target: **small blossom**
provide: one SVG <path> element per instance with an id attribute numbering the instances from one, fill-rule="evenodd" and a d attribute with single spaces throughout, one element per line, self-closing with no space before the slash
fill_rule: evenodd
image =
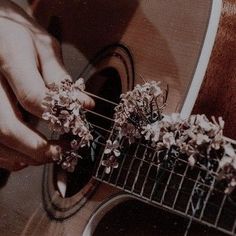
<path id="1" fill-rule="evenodd" d="M 188 161 L 189 165 L 193 167 L 195 165 L 196 161 L 193 155 L 191 155 L 190 157 L 189 155 Z"/>
<path id="2" fill-rule="evenodd" d="M 155 122 L 142 127 L 141 135 L 142 134 L 146 136 L 144 136 L 146 140 L 152 140 L 153 143 L 154 141 L 154 143 L 158 141 L 160 137 L 160 127 L 161 129 L 159 122 L 157 121 Z"/>
<path id="3" fill-rule="evenodd" d="M 110 173 L 113 168 L 116 169 L 114 168 L 118 168 L 119 164 L 118 166 L 118 162 L 117 162 L 115 157 L 113 156 L 111 156 L 107 159 L 102 161 L 102 166 L 105 166 L 105 173 L 108 174 Z"/>
<path id="4" fill-rule="evenodd" d="M 120 156 L 120 151 L 118 150 L 119 146 L 120 146 L 118 141 L 116 139 L 113 143 L 111 140 L 107 140 L 106 145 L 106 147 L 104 151 L 105 154 L 114 154 L 116 158 L 117 157 Z"/>
<path id="5" fill-rule="evenodd" d="M 204 143 L 209 143 L 210 141 L 209 137 L 206 135 L 204 135 L 200 133 L 196 135 L 196 144 L 199 145 L 203 144 Z"/>
<path id="6" fill-rule="evenodd" d="M 176 142 L 175 141 L 174 135 L 171 131 L 170 133 L 165 133 L 163 137 L 163 143 L 165 147 L 170 148 L 173 144 L 174 146 Z"/>
<path id="7" fill-rule="evenodd" d="M 75 83 L 75 87 L 74 85 L 75 88 L 81 90 L 79 91 L 84 91 L 85 90 L 85 86 L 84 79 L 83 78 L 79 78 Z"/>

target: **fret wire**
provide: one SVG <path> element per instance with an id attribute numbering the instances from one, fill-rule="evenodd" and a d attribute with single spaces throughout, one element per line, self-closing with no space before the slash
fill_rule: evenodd
<path id="1" fill-rule="evenodd" d="M 145 186 L 147 182 L 148 177 L 151 169 L 151 165 L 149 165 L 147 173 L 146 172 L 144 183 L 141 190 L 140 195 L 143 196 L 143 191 L 144 193 Z M 158 152 L 154 152 L 153 157 L 152 155 L 152 160 L 151 160 L 153 163 L 156 153 Z"/>
<path id="2" fill-rule="evenodd" d="M 112 181 L 111 180 L 112 175 L 114 171 L 114 168 L 112 168 L 111 172 L 108 179 L 108 182 Z M 124 141 L 122 140 L 120 144 L 122 147 L 122 145 Z M 125 158 L 124 156 L 123 160 Z M 121 168 L 120 167 L 120 169 L 121 169 Z"/>
<path id="3" fill-rule="evenodd" d="M 140 159 L 136 157 L 136 159 L 138 159 L 144 162 L 149 163 L 154 166 L 168 172 L 169 172 L 171 171 L 165 168 L 160 166 L 161 162 L 159 163 L 153 163 L 155 162 L 152 163 L 145 160 Z M 195 180 L 185 176 L 182 175 L 184 174 L 176 173 L 177 176 L 181 176 L 182 178 L 182 176 L 187 179 L 190 180 L 196 181 Z M 204 185 L 207 186 L 209 185 Z"/>
<path id="4" fill-rule="evenodd" d="M 149 164 L 153 164 L 152 165 L 157 167 L 165 171 L 169 172 L 171 171 L 165 168 L 161 167 L 160 168 L 160 163 L 152 163 L 145 160 L 139 159 L 141 158 L 136 157 L 136 159 L 138 159 Z M 183 177 L 188 180 L 194 181 L 195 182 L 196 180 L 189 177 L 185 176 L 184 175 L 179 173 L 174 173 L 178 176 Z M 198 183 L 205 187 L 209 187 L 210 186 L 206 184 L 201 182 L 196 182 Z M 203 169 L 199 167 L 197 168 L 199 171 Z M 223 192 L 216 189 L 215 190 L 216 191 L 221 192 Z M 181 160 L 182 162 L 182 159 Z"/>
<path id="5" fill-rule="evenodd" d="M 141 162 L 139 163 L 138 172 L 135 173 L 135 178 L 132 185 L 131 192 L 134 192 L 134 189 L 137 181 L 140 176 L 138 175 L 140 175 L 140 171 L 143 165 L 143 162 Z"/>
<path id="6" fill-rule="evenodd" d="M 99 167 L 103 166 L 102 165 L 102 163 L 105 153 L 106 152 L 103 152 L 99 163 Z M 113 126 L 110 133 L 109 138 L 110 139 L 111 139 L 113 132 L 113 131 L 115 127 L 114 124 Z M 104 168 L 102 176 L 102 179 L 104 179 L 104 175 L 106 175 L 105 170 L 105 168 Z M 99 168 L 97 168 L 96 176 L 98 174 Z"/>
<path id="7" fill-rule="evenodd" d="M 123 188 L 125 186 L 128 180 L 129 172 L 130 172 L 134 161 L 136 157 L 136 155 L 139 147 L 138 145 L 133 156 L 135 158 L 132 159 L 127 172 L 125 178 L 125 182 L 124 180 Z"/>
<path id="8" fill-rule="evenodd" d="M 234 221 L 233 230 L 232 228 L 232 233 L 235 233 L 236 227 L 236 218 Z"/>
<path id="9" fill-rule="evenodd" d="M 175 175 L 182 177 L 184 182 L 184 180 L 187 180 L 193 182 L 197 184 L 201 184 L 202 186 L 209 187 L 209 185 L 202 183 L 196 180 L 189 177 L 185 176 L 182 174 L 175 173 L 177 174 Z M 159 169 L 161 169 L 165 171 L 169 172 L 171 171 L 162 167 L 158 166 L 158 164 L 149 163 L 150 162 L 144 161 L 150 164 L 150 165 L 155 167 Z M 223 193 L 223 192 L 216 189 L 215 190 L 216 192 Z M 136 171 L 130 171 L 130 173 L 136 173 Z M 129 165 L 129 169 L 131 169 L 131 165 Z M 105 146 L 105 144 L 101 143 L 99 144 L 101 144 Z M 127 157 L 132 157 L 129 155 L 127 155 Z M 132 160 L 136 159 L 136 160 L 139 158 L 135 158 Z M 178 191 L 180 191 L 181 187 L 180 190 L 178 187 Z M 156 179 L 152 179 L 151 178 L 149 179 L 154 180 Z M 187 167 L 186 170 L 187 172 Z M 141 175 L 144 176 L 146 175 Z M 139 160 L 141 160 L 140 158 Z M 126 178 L 127 180 L 127 177 Z"/>
<path id="10" fill-rule="evenodd" d="M 192 189 L 189 200 L 188 201 L 187 208 L 186 206 L 185 214 L 188 214 L 188 209 L 189 211 L 190 204 L 192 204 L 192 202 L 194 194 L 195 189 L 198 183 L 200 183 L 198 179 L 200 178 L 200 172 L 198 172 L 198 175 L 195 183 L 193 188 Z M 191 217 L 195 217 L 193 214 Z"/>
<path id="11" fill-rule="evenodd" d="M 158 167 L 157 165 L 157 170 L 154 181 L 155 181 L 153 186 L 152 189 L 150 196 L 150 200 L 152 200 L 154 193 L 156 189 L 157 184 L 158 182 L 157 177 L 159 173 L 160 168 L 160 164 Z"/>
<path id="12" fill-rule="evenodd" d="M 139 177 L 140 171 L 142 167 L 144 162 L 142 161 L 141 160 L 138 168 L 137 173 L 135 177 L 135 179 L 132 187 L 131 192 L 133 192 L 137 181 Z M 143 160 L 147 152 L 147 148 L 145 148 L 145 150 L 141 159 L 142 160 Z"/>
<path id="13" fill-rule="evenodd" d="M 144 161 L 148 164 L 149 164 L 150 169 L 151 169 L 151 165 L 157 166 L 159 164 L 157 163 L 153 163 L 153 159 L 152 158 L 151 162 L 147 162 L 146 160 L 143 160 L 137 157 L 137 159 L 141 160 L 142 162 Z M 188 178 L 177 173 L 177 175 L 178 175 L 182 177 L 181 181 L 180 186 L 182 185 L 184 179 L 191 179 L 189 178 Z M 108 130 L 96 125 L 93 126 L 97 126 L 95 127 L 99 128 L 111 134 L 113 133 L 109 130 Z M 150 148 L 146 145 L 143 145 L 143 144 L 139 142 L 138 146 L 141 146 L 146 148 L 145 151 L 148 151 L 146 150 Z M 121 169 L 120 167 L 119 175 L 118 177 L 120 177 L 121 172 L 123 165 L 122 165 Z M 123 159 L 129 157 L 130 157 L 130 155 L 126 155 Z M 187 162 L 187 161 L 181 159 L 181 161 L 188 163 Z M 184 175 L 186 175 L 186 172 L 188 168 L 186 168 Z M 176 198 L 180 190 L 179 188 L 176 196 Z M 199 169 L 201 169 L 203 168 L 199 167 L 195 166 Z M 136 149 L 136 154 L 138 150 L 139 149 Z M 174 203 L 174 205 L 176 201 L 175 199 Z M 154 155 L 155 157 L 155 153 L 154 151 Z M 117 177 L 117 181 L 116 181 L 117 183 L 118 179 Z M 206 186 L 207 186 L 209 185 L 204 185 Z M 103 145 L 105 145 L 104 143 Z M 131 157 L 133 157 L 132 155 Z M 201 184 L 203 185 L 205 184 Z M 126 178 L 127 180 L 127 177 Z"/>
<path id="14" fill-rule="evenodd" d="M 230 231 L 225 228 L 219 227 L 205 220 L 199 220 L 198 218 L 194 217 L 189 214 L 185 214 L 184 211 L 176 209 L 174 209 L 170 206 L 161 204 L 159 202 L 151 200 L 150 198 L 142 196 L 141 198 L 147 202 L 150 203 L 150 202 L 155 205 L 158 206 L 163 207 L 165 209 L 169 209 L 167 210 L 173 211 L 181 216 L 186 217 L 190 219 L 194 219 L 196 222 L 203 223 L 206 225 L 210 227 L 214 227 L 220 231 L 227 234 L 232 234 L 233 231 Z M 125 192 L 130 193 L 131 193 L 130 190 L 126 189 L 123 189 L 123 188 L 119 186 L 115 186 L 115 185 L 111 183 L 110 185 L 115 187 L 121 190 L 125 190 Z M 138 197 L 140 197 L 140 195 L 134 192 L 132 194 Z M 93 178 L 98 179 L 96 180 L 100 181 L 100 179 L 96 177 Z"/>
<path id="15" fill-rule="evenodd" d="M 130 173 L 134 174 L 137 172 L 135 170 L 131 170 Z M 193 179 L 187 179 L 190 181 L 194 183 L 195 183 L 195 180 Z M 155 181 L 157 179 L 153 178 L 149 178 L 149 180 Z M 118 187 L 124 190 L 131 191 L 125 188 L 123 188 L 119 186 Z M 171 187 L 170 188 L 170 189 L 177 190 L 177 188 Z M 187 193 L 189 192 L 185 192 L 183 189 L 182 193 Z M 114 186 L 116 186 L 112 183 L 109 183 Z M 146 175 L 142 175 L 140 176 L 144 176 Z M 135 193 L 139 195 L 141 194 Z M 106 180 L 105 182 L 107 182 Z M 199 181 L 198 183 L 200 183 Z"/>
<path id="16" fill-rule="evenodd" d="M 104 152 L 103 152 L 99 161 L 98 168 L 97 168 L 95 176 L 98 176 L 99 171 L 102 165 L 101 166 L 104 155 Z M 103 180 L 103 176 L 102 174 L 101 180 Z M 105 143 L 104 146 L 105 148 Z"/>
<path id="17" fill-rule="evenodd" d="M 125 187 L 128 181 L 128 179 L 130 175 L 131 172 L 132 174 L 132 171 L 131 171 L 135 158 L 132 159 L 127 172 L 125 176 L 125 180 L 123 186 L 124 190 L 125 188 Z"/>
<path id="18" fill-rule="evenodd" d="M 165 195 L 167 191 L 167 189 L 172 178 L 173 172 L 174 174 L 174 170 L 177 160 L 176 158 L 175 161 L 175 162 L 173 167 L 170 173 L 166 184 L 165 187 L 164 191 L 162 195 L 161 203 L 162 205 L 165 197 Z"/>
<path id="19" fill-rule="evenodd" d="M 145 162 L 159 169 L 161 169 L 165 171 L 169 172 L 171 171 L 162 167 L 160 167 L 160 165 L 155 163 L 151 163 L 145 160 L 143 160 L 139 158 L 129 155 L 125 155 L 129 158 L 132 157 L 134 158 L 132 160 L 136 159 L 137 161 L 137 159 L 141 161 Z M 205 187 L 209 187 L 209 185 L 202 183 L 196 180 L 186 176 L 183 174 L 176 173 L 176 175 L 182 177 L 184 181 L 185 180 L 188 180 L 193 182 L 197 184 L 200 184 Z M 133 172 L 135 171 L 130 171 L 131 167 L 133 163 L 132 162 L 129 166 L 129 172 Z M 223 192 L 216 189 L 214 190 L 217 192 L 223 193 Z M 186 172 L 187 170 L 189 168 L 186 168 Z M 127 173 L 126 175 L 128 175 L 128 171 Z M 106 145 L 104 144 L 103 144 L 104 146 Z M 127 180 L 127 176 L 126 177 Z"/>
<path id="20" fill-rule="evenodd" d="M 125 158 L 129 157 L 129 155 L 125 154 L 124 158 L 122 158 L 122 162 L 119 169 L 115 184 L 117 185 L 118 183 L 118 181 L 120 177 L 122 170 L 125 160 Z M 139 146 L 139 144 L 136 145 Z"/>
<path id="21" fill-rule="evenodd" d="M 104 176 L 106 176 L 105 170 L 104 169 L 101 176 L 101 180 L 104 181 L 105 181 L 104 178 Z M 99 166 L 101 166 L 100 164 Z M 102 160 L 102 159 L 101 158 L 101 160 Z"/>
<path id="22" fill-rule="evenodd" d="M 189 165 L 187 165 L 183 175 L 180 177 L 182 177 L 178 188 L 177 192 L 175 196 L 174 203 L 173 201 L 172 207 L 174 210 L 175 206 L 175 205 L 177 201 L 178 197 L 180 193 L 180 191 L 182 187 L 184 181 L 188 170 L 190 168 Z"/>
<path id="23" fill-rule="evenodd" d="M 191 217 L 191 215 L 186 211 L 185 212 L 181 210 L 182 211 L 176 210 L 174 211 L 178 212 L 177 211 L 181 213 L 184 213 L 186 216 Z M 125 188 L 119 187 L 118 185 L 118 188 L 125 190 L 127 192 L 131 193 L 131 191 Z M 211 225 L 213 224 L 206 221 L 207 220 L 202 220 L 202 222 L 204 222 L 210 225 Z M 142 198 L 147 200 L 151 200 L 151 199 L 146 197 L 142 197 Z M 193 216 L 192 217 L 192 218 L 197 219 L 200 223 L 201 221 L 201 220 Z M 140 198 L 140 194 L 136 193 L 133 193 L 133 194 L 139 196 Z M 164 204 L 154 201 L 155 202 L 160 205 L 162 205 Z M 188 203 L 187 209 L 189 209 L 189 205 L 190 206 Z M 135 173 L 135 171 L 130 171 L 133 173 Z M 115 185 L 111 183 L 111 185 L 115 186 Z M 169 208 L 175 210 L 171 207 L 169 207 Z M 190 180 L 193 181 L 195 180 Z M 192 193 L 191 195 L 193 195 Z M 164 207 L 166 207 L 165 205 Z M 193 188 L 194 190 L 194 187 Z"/>
<path id="24" fill-rule="evenodd" d="M 214 178 L 211 184 L 211 186 L 210 186 L 206 197 L 205 197 L 203 206 L 201 210 L 201 213 L 199 219 L 201 220 L 204 214 L 206 206 L 210 197 L 210 196 L 212 193 L 214 189 L 214 184 L 215 186 L 216 179 Z"/>
<path id="25" fill-rule="evenodd" d="M 219 227 L 216 225 L 218 225 L 222 210 L 223 210 L 223 207 L 227 197 L 227 195 L 225 194 L 222 200 L 219 211 L 216 218 L 214 226 Z"/>

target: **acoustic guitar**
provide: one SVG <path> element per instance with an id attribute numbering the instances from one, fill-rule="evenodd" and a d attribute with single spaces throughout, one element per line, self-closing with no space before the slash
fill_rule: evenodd
<path id="1" fill-rule="evenodd" d="M 0 235 L 7 236 L 21 235 L 40 236 L 108 235 L 112 234 L 117 235 L 200 235 L 204 233 L 214 235 L 236 235 L 236 205 L 233 195 L 228 196 L 211 184 L 204 186 L 205 199 L 198 211 L 194 210 L 196 206 L 195 191 L 200 186 L 199 177 L 202 170 L 196 167 L 192 169 L 180 158 L 171 169 L 167 167 L 160 168 L 152 162 L 157 156 L 156 152 L 139 143 L 127 148 L 125 156 L 120 167 L 108 175 L 104 175 L 104 169 L 99 163 L 104 151 L 105 141 L 112 129 L 114 105 L 119 102 L 120 94 L 132 89 L 138 83 L 142 84 L 144 80 L 155 80 L 169 86 L 166 113 L 179 112 L 185 117 L 189 116 L 198 95 L 205 73 L 211 71 L 213 58 L 208 66 L 210 56 L 214 57 L 215 49 L 212 51 L 215 39 L 219 40 L 218 26 L 225 18 L 227 14 L 231 14 L 236 6 L 233 1 L 214 0 L 135 0 L 128 1 L 90 0 L 67 1 L 63 0 L 33 0 L 29 1 L 21 0 L 15 2 L 21 5 L 31 14 L 61 42 L 65 64 L 73 78 L 85 77 L 87 91 L 95 96 L 96 106 L 87 116 L 98 134 L 94 147 L 93 154 L 86 152 L 82 153 L 83 157 L 74 173 L 65 173 L 55 164 L 50 164 L 43 167 L 31 167 L 11 174 L 0 192 Z M 131 207 L 135 213 L 135 204 L 146 212 L 146 220 L 157 219 L 158 221 L 150 231 L 145 229 L 149 222 L 134 223 L 135 227 L 125 231 L 120 228 L 112 227 L 117 217 L 135 222 L 136 215 L 129 215 L 126 208 Z M 49 133 L 40 121 L 37 125 L 40 132 Z M 199 100 L 194 110 L 200 110 Z M 146 208 L 138 201 L 148 203 Z M 178 224 L 175 228 L 171 224 Z M 223 30 L 221 25 L 219 32 Z"/>

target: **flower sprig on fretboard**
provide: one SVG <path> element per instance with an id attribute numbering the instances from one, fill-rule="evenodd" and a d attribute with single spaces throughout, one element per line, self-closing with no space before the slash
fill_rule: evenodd
<path id="1" fill-rule="evenodd" d="M 166 104 L 168 89 L 162 90 L 160 86 L 160 82 L 153 81 L 144 83 L 143 85 L 136 85 L 134 89 L 120 96 L 121 100 L 119 104 L 115 107 L 113 136 L 107 141 L 104 153 L 105 155 L 102 164 L 105 168 L 105 171 L 108 175 L 112 169 L 118 167 L 118 158 L 120 158 L 120 152 L 116 155 L 110 152 L 111 145 L 116 146 L 116 150 L 121 149 L 119 146 L 120 141 L 125 137 L 129 142 L 130 144 L 135 142 L 135 140 L 140 139 L 143 135 L 143 127 L 156 122 L 160 121 L 163 117 L 162 112 Z"/>
<path id="2" fill-rule="evenodd" d="M 185 156 L 188 163 L 192 167 L 197 165 L 216 175 L 218 179 L 226 181 L 226 185 L 225 192 L 231 192 L 236 184 L 236 155 L 235 150 L 231 144 L 227 141 L 223 135 L 224 121 L 220 116 L 217 121 L 213 116 L 211 121 L 204 115 L 192 115 L 186 119 L 181 118 L 180 114 L 165 115 L 162 113 L 165 105 L 167 91 L 164 91 L 159 87 L 160 83 L 154 82 L 150 82 L 143 85 L 137 85 L 134 90 L 121 95 L 121 102 L 115 109 L 115 116 L 114 114 L 115 123 L 113 133 L 107 142 L 102 163 L 105 168 L 105 172 L 109 174 L 112 168 L 117 168 L 119 161 L 122 157 L 122 147 L 118 145 L 123 140 L 127 140 L 131 144 L 142 140 L 153 149 L 164 154 L 166 162 L 169 157 L 173 158 L 173 153 L 175 153 L 176 158 L 180 155 Z M 111 144 L 115 145 L 116 150 L 119 150 L 119 154 L 115 155 L 109 151 Z"/>

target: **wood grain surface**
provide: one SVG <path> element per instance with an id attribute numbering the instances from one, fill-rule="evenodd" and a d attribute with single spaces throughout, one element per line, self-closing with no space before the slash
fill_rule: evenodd
<path id="1" fill-rule="evenodd" d="M 210 117 L 213 115 L 217 117 L 222 116 L 226 122 L 224 135 L 236 140 L 236 0 L 224 0 L 223 9 L 217 36 L 212 54 L 204 81 L 194 108 L 193 113 L 205 113 Z"/>

